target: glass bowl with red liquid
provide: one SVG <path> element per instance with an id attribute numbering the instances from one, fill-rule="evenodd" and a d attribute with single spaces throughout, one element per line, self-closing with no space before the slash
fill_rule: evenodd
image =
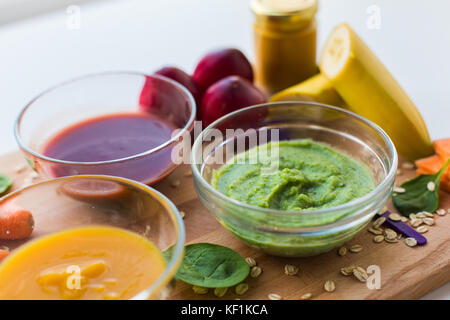
<path id="1" fill-rule="evenodd" d="M 129 72 L 108 72 L 79 77 L 60 84 L 45 91 L 28 103 L 20 113 L 15 124 L 15 137 L 29 164 L 44 178 L 92 174 L 116 176 L 127 178 L 150 185 L 162 179 L 174 170 L 177 165 L 172 159 L 172 152 L 175 146 L 181 139 L 192 131 L 196 112 L 195 100 L 186 88 L 174 81 L 163 76 Z"/>

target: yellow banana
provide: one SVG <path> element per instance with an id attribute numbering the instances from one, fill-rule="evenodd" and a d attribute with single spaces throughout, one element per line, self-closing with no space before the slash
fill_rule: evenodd
<path id="1" fill-rule="evenodd" d="M 311 101 L 318 102 L 335 106 L 344 107 L 345 103 L 333 87 L 330 81 L 320 73 L 296 85 L 281 91 L 271 97 L 271 102 L 282 101 Z"/>
<path id="2" fill-rule="evenodd" d="M 381 126 L 391 138 L 400 154 L 411 160 L 428 156 L 433 152 L 428 131 L 424 121 L 414 104 L 383 64 L 347 24 L 337 26 L 330 36 L 323 50 L 320 60 L 320 70 L 331 82 L 336 90 L 346 103 L 350 110 L 363 116 Z"/>

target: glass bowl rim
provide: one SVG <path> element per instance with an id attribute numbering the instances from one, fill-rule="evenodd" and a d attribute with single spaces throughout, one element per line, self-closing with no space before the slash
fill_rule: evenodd
<path id="1" fill-rule="evenodd" d="M 174 143 L 187 132 L 189 132 L 196 117 L 197 108 L 195 100 L 189 90 L 179 83 L 167 77 L 156 74 L 151 74 L 135 71 L 105 71 L 103 72 L 91 73 L 71 78 L 52 86 L 49 88 L 43 91 L 28 102 L 19 113 L 14 122 L 14 136 L 16 141 L 21 149 L 35 157 L 52 163 L 68 165 L 85 166 L 115 164 L 124 162 L 130 160 L 138 159 L 156 152 Z M 147 77 L 159 79 L 164 81 L 174 86 L 179 90 L 186 95 L 192 108 L 190 116 L 185 126 L 174 136 L 165 142 L 149 150 L 123 158 L 101 161 L 83 162 L 63 160 L 46 156 L 29 148 L 22 140 L 20 132 L 20 124 L 23 117 L 36 101 L 50 93 L 55 91 L 62 87 L 87 79 L 106 76 L 120 76 L 120 75 Z"/>
<path id="2" fill-rule="evenodd" d="M 138 293 L 129 300 L 149 299 L 156 292 L 163 289 L 174 277 L 183 259 L 185 240 L 186 237 L 184 223 L 179 211 L 173 202 L 163 194 L 157 190 L 140 182 L 120 177 L 101 175 L 77 175 L 75 176 L 67 176 L 46 180 L 18 189 L 7 194 L 0 198 L 0 203 L 29 189 L 39 188 L 41 186 L 59 181 L 81 179 L 98 179 L 119 182 L 124 184 L 131 185 L 150 195 L 170 213 L 174 218 L 174 228 L 178 231 L 177 240 L 171 255 L 169 263 L 167 263 L 163 273 L 147 288 Z"/>
<path id="3" fill-rule="evenodd" d="M 312 102 L 299 102 L 287 101 L 285 102 L 271 102 L 252 106 L 237 110 L 226 115 L 218 119 L 205 128 L 195 140 L 192 148 L 191 159 L 191 166 L 195 180 L 200 182 L 201 186 L 223 201 L 228 202 L 236 206 L 239 206 L 245 209 L 268 214 L 290 216 L 326 214 L 341 210 L 347 210 L 371 201 L 370 200 L 387 188 L 389 184 L 395 177 L 398 164 L 398 156 L 394 144 L 390 138 L 382 128 L 371 121 L 361 116 L 347 110 L 337 107 L 320 103 Z M 316 210 L 302 211 L 287 211 L 258 207 L 230 198 L 213 188 L 201 175 L 196 163 L 196 155 L 207 132 L 213 129 L 219 124 L 238 114 L 247 112 L 254 109 L 271 107 L 279 105 L 290 105 L 299 107 L 314 106 L 339 112 L 360 121 L 374 130 L 383 140 L 392 156 L 389 157 L 392 163 L 387 175 L 384 178 L 372 191 L 361 197 L 340 205 L 333 207 Z M 341 220 L 337 221 L 328 225 L 320 226 L 317 228 L 340 226 L 361 218 L 364 213 Z M 299 228 L 303 231 L 308 230 L 318 230 L 314 227 L 312 228 Z"/>

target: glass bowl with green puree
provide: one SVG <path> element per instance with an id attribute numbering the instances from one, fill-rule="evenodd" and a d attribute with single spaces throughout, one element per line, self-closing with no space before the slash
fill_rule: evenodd
<path id="1" fill-rule="evenodd" d="M 326 252 L 348 241 L 366 226 L 374 215 L 384 207 L 389 198 L 394 184 L 398 159 L 394 144 L 382 129 L 366 119 L 343 109 L 310 102 L 281 102 L 253 106 L 228 114 L 207 127 L 196 139 L 191 154 L 191 163 L 196 192 L 204 204 L 216 217 L 223 226 L 243 241 L 269 254 L 287 257 L 306 257 Z"/>

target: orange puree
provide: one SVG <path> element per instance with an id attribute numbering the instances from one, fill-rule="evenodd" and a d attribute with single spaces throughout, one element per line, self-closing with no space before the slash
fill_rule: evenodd
<path id="1" fill-rule="evenodd" d="M 150 286 L 161 275 L 165 268 L 164 258 L 156 246 L 145 238 L 133 233 L 116 228 L 96 226 L 74 229 L 43 237 L 23 246 L 13 253 L 0 264 L 0 299 L 129 299 Z"/>

